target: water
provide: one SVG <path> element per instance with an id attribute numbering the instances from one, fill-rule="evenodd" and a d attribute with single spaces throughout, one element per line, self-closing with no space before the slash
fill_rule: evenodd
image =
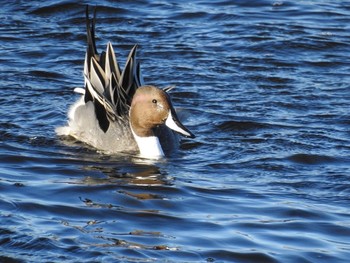
<path id="1" fill-rule="evenodd" d="M 160 86 L 177 85 L 172 94 L 175 105 L 188 109 L 190 116 L 185 124 L 198 136 L 195 140 L 184 140 L 180 152 L 161 162 L 147 163 L 128 155 L 108 156 L 74 140 L 58 138 L 53 130 L 65 123 L 67 108 L 77 99 L 72 90 L 83 85 L 82 71 L 85 48 L 85 3 L 95 5 L 91 0 L 80 4 L 73 1 L 52 0 L 48 1 L 5 1 L 0 9 L 0 104 L 0 262 L 346 262 L 350 257 L 350 131 L 349 103 L 350 99 L 350 3 L 346 1 L 201 1 L 100 1 L 98 5 L 97 36 L 100 51 L 111 40 L 122 65 L 130 48 L 136 43 L 140 44 L 139 56 L 146 82 Z"/>

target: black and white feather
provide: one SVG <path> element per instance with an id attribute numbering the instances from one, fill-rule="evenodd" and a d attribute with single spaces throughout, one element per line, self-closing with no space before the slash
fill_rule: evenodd
<path id="1" fill-rule="evenodd" d="M 100 128 L 105 132 L 108 130 L 110 123 L 119 119 L 124 119 L 128 114 L 133 96 L 137 88 L 143 85 L 143 79 L 140 70 L 140 64 L 136 59 L 137 44 L 132 48 L 128 56 L 124 69 L 121 70 L 118 63 L 111 43 L 107 43 L 107 49 L 99 55 L 96 47 L 95 32 L 96 8 L 94 11 L 93 18 L 89 18 L 89 9 L 87 6 L 86 11 L 87 45 L 84 68 L 85 84 L 85 92 L 84 99 L 85 103 L 92 101 L 95 107 L 95 113 L 99 123 Z"/>

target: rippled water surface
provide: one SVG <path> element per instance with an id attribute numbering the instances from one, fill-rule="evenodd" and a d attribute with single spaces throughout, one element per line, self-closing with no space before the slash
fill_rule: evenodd
<path id="1" fill-rule="evenodd" d="M 111 40 L 122 65 L 130 48 L 136 43 L 140 45 L 139 57 L 146 82 L 160 86 L 177 85 L 172 94 L 174 104 L 188 110 L 190 116 L 185 124 L 198 136 L 195 140 L 184 139 L 179 152 L 162 161 L 150 163 L 128 155 L 106 155 L 72 139 L 56 137 L 55 128 L 65 123 L 67 109 L 77 98 L 72 89 L 83 86 L 83 62 L 85 50 L 85 4 L 96 5 L 91 1 L 18 1 L 3 2 L 0 11 L 0 104 L 0 262 L 346 262 L 350 257 L 350 6 L 349 1 L 240 1 L 99 1 L 97 27 L 98 46 L 100 50 Z"/>

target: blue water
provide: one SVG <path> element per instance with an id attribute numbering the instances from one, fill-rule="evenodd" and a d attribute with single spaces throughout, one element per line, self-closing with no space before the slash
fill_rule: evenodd
<path id="1" fill-rule="evenodd" d="M 122 65 L 130 48 L 136 43 L 141 46 L 138 54 L 146 83 L 162 86 L 177 85 L 171 94 L 175 105 L 187 109 L 190 115 L 185 124 L 197 137 L 193 140 L 184 138 L 180 151 L 164 161 L 148 163 L 127 155 L 106 155 L 72 139 L 56 137 L 54 129 L 65 124 L 67 109 L 77 98 L 72 89 L 83 86 L 83 64 L 85 49 L 85 4 L 96 5 L 91 1 L 18 1 L 3 2 L 0 11 L 0 105 L 0 262 L 348 262 L 350 254 L 350 1 L 240 1 L 98 1 L 97 35 L 99 51 L 104 49 L 108 41 L 112 42 Z"/>

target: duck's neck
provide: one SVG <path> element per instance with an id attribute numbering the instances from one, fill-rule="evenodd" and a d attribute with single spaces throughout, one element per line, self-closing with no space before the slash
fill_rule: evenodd
<path id="1" fill-rule="evenodd" d="M 138 145 L 139 151 L 140 149 L 140 154 L 142 157 L 156 159 L 164 157 L 164 153 L 160 144 L 158 137 L 154 136 L 145 137 L 141 137 L 135 134 L 131 127 L 131 129 L 134 137 Z"/>

